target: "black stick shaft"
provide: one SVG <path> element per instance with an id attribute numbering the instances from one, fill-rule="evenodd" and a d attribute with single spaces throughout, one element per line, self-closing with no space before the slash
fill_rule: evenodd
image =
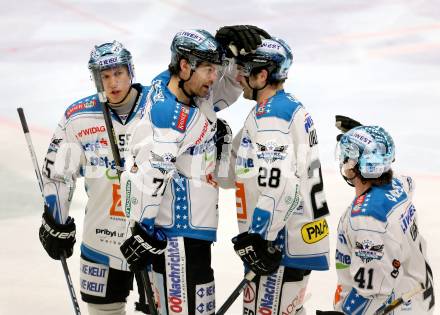
<path id="1" fill-rule="evenodd" d="M 116 141 L 116 137 L 108 106 L 109 105 L 105 102 L 106 103 L 102 103 L 103 109 L 103 114 L 106 127 L 109 138 L 110 144 L 116 167 L 116 169 L 119 181 L 120 181 L 120 176 L 122 172 L 122 164 L 118 146 L 117 147 Z"/>
<path id="2" fill-rule="evenodd" d="M 247 284 L 255 277 L 255 273 L 251 271 L 249 271 L 245 276 L 244 278 L 239 284 L 236 288 L 231 294 L 220 308 L 216 315 L 222 315 L 226 313 L 226 312 L 235 301 L 241 293 Z"/>
<path id="3" fill-rule="evenodd" d="M 103 114 L 108 135 L 112 152 L 115 162 L 117 172 L 119 181 L 120 183 L 120 176 L 122 172 L 122 161 L 120 156 L 119 149 L 116 143 L 116 139 L 113 124 L 111 119 L 110 112 L 107 102 L 102 102 L 103 110 Z M 158 315 L 154 298 L 154 294 L 152 288 L 151 282 L 148 275 L 147 271 L 144 270 L 139 272 L 140 276 L 142 280 L 148 302 L 148 306 L 152 315 Z"/>
<path id="4" fill-rule="evenodd" d="M 152 290 L 152 286 L 147 270 L 143 270 L 139 272 L 145 289 L 148 302 L 148 306 L 151 314 L 154 315 L 158 315 L 158 311 L 157 311 L 155 302 L 154 298 L 154 294 Z"/>
<path id="5" fill-rule="evenodd" d="M 22 108 L 17 108 L 17 111 L 20 118 L 21 123 L 23 130 L 31 156 L 34 168 L 40 189 L 44 201 L 43 186 L 42 177 L 33 145 L 31 139 L 26 119 Z M 60 258 L 62 265 L 65 277 L 68 287 L 70 295 L 74 309 L 76 315 L 81 315 L 79 304 L 77 299 L 66 260 L 65 256 L 61 254 Z"/>

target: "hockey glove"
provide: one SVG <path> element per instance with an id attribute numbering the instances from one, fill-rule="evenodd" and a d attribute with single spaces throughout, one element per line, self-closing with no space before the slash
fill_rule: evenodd
<path id="1" fill-rule="evenodd" d="M 217 155 L 217 160 L 221 160 L 223 149 L 226 145 L 226 147 L 232 143 L 232 131 L 230 127 L 226 121 L 222 119 L 218 118 L 220 119 L 217 119 L 217 128 L 215 137 L 216 141 Z"/>
<path id="2" fill-rule="evenodd" d="M 282 258 L 282 254 L 278 248 L 273 247 L 272 242 L 264 240 L 259 234 L 246 232 L 238 235 L 232 241 L 234 244 L 234 249 L 243 262 L 257 275 L 267 275 L 271 274 L 277 270 L 280 264 Z"/>
<path id="3" fill-rule="evenodd" d="M 232 26 L 225 26 L 220 28 L 217 32 L 215 36 L 216 40 L 226 49 L 226 56 L 229 58 L 236 57 L 237 53 L 239 54 L 243 48 L 245 52 L 248 53 L 256 49 L 262 42 L 261 37 L 266 38 L 271 38 L 271 36 L 264 30 L 252 25 L 236 25 Z M 237 48 L 237 52 L 231 51 L 230 46 L 232 44 Z"/>
<path id="4" fill-rule="evenodd" d="M 121 246 L 120 249 L 130 266 L 130 270 L 135 271 L 140 271 L 144 269 L 154 255 L 161 255 L 165 251 L 167 244 L 165 235 L 156 233 L 156 237 L 147 233 L 146 229 L 143 228 L 142 225 L 136 222 L 132 231 L 132 236 L 125 241 Z"/>
<path id="5" fill-rule="evenodd" d="M 337 137 L 337 141 L 339 141 L 343 134 L 350 130 L 354 128 L 362 125 L 361 123 L 349 117 L 340 115 L 336 115 L 335 118 L 335 125 L 338 129 L 342 131 L 342 134 L 338 134 Z"/>
<path id="6" fill-rule="evenodd" d="M 344 315 L 344 313 L 336 311 L 324 311 L 316 310 L 316 315 Z"/>
<path id="7" fill-rule="evenodd" d="M 45 210 L 42 217 L 42 224 L 39 230 L 39 237 L 40 241 L 44 248 L 51 258 L 56 260 L 60 260 L 61 255 L 67 258 L 73 255 L 73 247 L 76 241 L 75 236 L 76 232 L 76 228 L 73 217 L 68 217 L 66 223 L 62 224 L 56 223 L 56 222 L 45 206 Z"/>

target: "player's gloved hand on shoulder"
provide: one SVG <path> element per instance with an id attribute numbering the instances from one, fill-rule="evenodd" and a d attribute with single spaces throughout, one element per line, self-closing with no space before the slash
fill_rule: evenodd
<path id="1" fill-rule="evenodd" d="M 224 26 L 219 29 L 216 33 L 215 37 L 218 42 L 226 49 L 226 55 L 230 58 L 236 56 L 240 53 L 242 49 L 248 53 L 257 48 L 262 42 L 261 37 L 266 38 L 271 38 L 271 36 L 264 30 L 252 25 L 235 25 L 233 26 Z M 236 52 L 231 50 L 230 47 L 231 43 L 237 50 Z"/>
<path id="2" fill-rule="evenodd" d="M 150 261 L 153 255 L 161 255 L 165 251 L 167 244 L 166 236 L 158 231 L 153 235 L 149 234 L 145 228 L 140 223 L 136 222 L 132 230 L 132 235 L 121 245 L 120 249 L 123 255 L 126 259 L 132 271 L 139 271 L 145 268 Z"/>
<path id="3" fill-rule="evenodd" d="M 340 115 L 336 115 L 335 118 L 335 126 L 344 133 L 354 128 L 362 125 L 361 123 L 347 116 Z M 339 141 L 342 136 L 342 134 L 338 134 L 337 137 L 337 141 Z"/>
<path id="4" fill-rule="evenodd" d="M 75 235 L 76 233 L 76 228 L 73 217 L 68 217 L 65 224 L 58 224 L 49 212 L 46 206 L 42 217 L 42 224 L 39 229 L 39 239 L 44 248 L 51 258 L 56 260 L 60 260 L 61 255 L 67 258 L 73 255 L 73 247 L 76 241 Z"/>
<path id="5" fill-rule="evenodd" d="M 324 311 L 316 310 L 316 315 L 344 315 L 344 313 L 336 311 Z"/>
<path id="6" fill-rule="evenodd" d="M 277 270 L 280 264 L 282 257 L 281 251 L 277 248 L 273 246 L 272 242 L 265 240 L 259 234 L 244 232 L 233 238 L 232 242 L 234 243 L 234 249 L 237 254 L 250 269 L 258 275 L 267 275 L 271 274 Z"/>
<path id="7" fill-rule="evenodd" d="M 224 151 L 225 146 L 230 145 L 232 142 L 232 131 L 228 123 L 224 120 L 218 117 L 217 122 L 217 128 L 215 137 L 216 141 L 217 155 L 217 160 L 220 160 L 222 156 L 222 152 Z"/>

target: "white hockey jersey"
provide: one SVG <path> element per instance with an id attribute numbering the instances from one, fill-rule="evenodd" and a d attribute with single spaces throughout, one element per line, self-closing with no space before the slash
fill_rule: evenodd
<path id="1" fill-rule="evenodd" d="M 328 227 L 325 217 L 329 213 L 324 194 L 320 163 L 318 152 L 316 131 L 311 117 L 300 103 L 292 96 L 280 90 L 272 97 L 254 107 L 248 116 L 242 130 L 239 143 L 234 139 L 234 150 L 237 155 L 235 160 L 237 216 L 240 232 L 259 233 L 264 239 L 274 241 L 281 247 L 283 255 L 282 265 L 294 268 L 312 270 L 327 270 L 329 266 L 329 248 Z"/>
<path id="2" fill-rule="evenodd" d="M 96 94 L 76 102 L 68 107 L 55 132 L 50 144 L 43 166 L 43 179 L 45 200 L 57 222 L 65 222 L 67 218 L 76 180 L 80 176 L 85 176 L 85 187 L 88 197 L 85 214 L 81 250 L 81 254 L 90 260 L 121 270 L 128 270 L 127 264 L 119 248 L 126 237 L 127 224 L 126 216 L 121 205 L 120 187 L 108 136 L 102 112 L 102 106 Z M 138 84 L 132 85 L 138 92 L 138 97 L 131 112 L 124 123 L 116 113 L 111 112 L 113 124 L 122 161 L 124 163 L 124 154 L 127 149 L 131 134 L 129 128 L 140 120 L 141 109 L 144 105 L 149 89 Z"/>
<path id="3" fill-rule="evenodd" d="M 180 236 L 211 241 L 215 241 L 218 219 L 218 182 L 216 178 L 216 154 L 215 137 L 217 117 L 214 111 L 232 103 L 240 96 L 241 90 L 232 75 L 226 76 L 214 85 L 211 93 L 205 98 L 195 98 L 196 104 L 191 106 L 180 103 L 167 87 L 171 74 L 166 71 L 153 80 L 143 117 L 137 126 L 130 144 L 130 149 L 134 159 L 127 162 L 127 169 L 121 178 L 125 208 L 125 212 L 130 213 L 130 218 L 140 222 L 152 233 L 154 227 L 161 229 L 168 237 Z"/>
<path id="4" fill-rule="evenodd" d="M 374 186 L 353 201 L 339 221 L 336 255 L 336 265 L 338 277 L 338 284 L 335 295 L 335 309 L 346 314 L 372 314 L 384 304 L 388 303 L 410 291 L 420 283 L 424 285 L 425 291 L 413 297 L 410 303 L 404 304 L 394 310 L 394 314 L 433 314 L 434 306 L 433 278 L 432 271 L 426 259 L 426 244 L 418 229 L 417 222 L 417 211 L 412 202 L 413 182 L 410 177 L 393 178 L 391 185 Z"/>

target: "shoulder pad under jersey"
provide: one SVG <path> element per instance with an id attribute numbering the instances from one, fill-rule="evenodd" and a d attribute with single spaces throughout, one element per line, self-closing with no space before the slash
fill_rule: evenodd
<path id="1" fill-rule="evenodd" d="M 293 115 L 302 104 L 291 95 L 283 91 L 285 90 L 280 90 L 272 97 L 265 101 L 261 103 L 256 105 L 255 110 L 255 115 L 257 120 L 262 118 L 269 117 L 276 117 L 284 120 L 288 122 L 292 119 Z"/>
<path id="2" fill-rule="evenodd" d="M 151 109 L 151 119 L 154 126 L 158 128 L 170 128 L 182 133 L 184 133 L 194 117 L 197 109 L 193 107 L 186 106 L 181 104 L 175 100 L 167 99 L 166 101 L 153 103 Z"/>
<path id="3" fill-rule="evenodd" d="M 370 216 L 385 223 L 389 214 L 394 208 L 407 200 L 407 195 L 404 189 L 402 182 L 394 178 L 391 184 L 380 186 L 373 186 L 367 193 L 360 196 L 352 203 L 351 212 L 351 217 L 362 216 Z"/>
<path id="4" fill-rule="evenodd" d="M 100 103 L 97 94 L 92 95 L 79 100 L 68 107 L 65 112 L 65 118 L 68 119 L 78 114 L 83 113 L 96 112 L 100 112 L 102 111 Z"/>
<path id="5" fill-rule="evenodd" d="M 197 109 L 194 107 L 183 105 L 177 101 L 175 95 L 170 92 L 167 86 L 170 76 L 169 71 L 164 71 L 155 78 L 152 82 L 151 91 L 149 97 L 151 104 L 151 119 L 154 126 L 158 128 L 170 128 L 182 133 L 184 133 L 192 120 Z"/>

